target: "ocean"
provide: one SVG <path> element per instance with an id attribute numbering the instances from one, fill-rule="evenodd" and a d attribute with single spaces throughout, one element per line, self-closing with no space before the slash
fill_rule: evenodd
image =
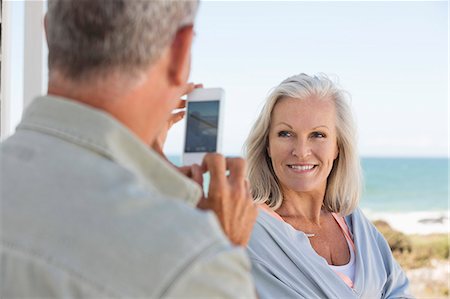
<path id="1" fill-rule="evenodd" d="M 435 212 L 448 210 L 448 173 L 449 160 L 445 158 L 362 158 L 362 165 L 364 174 L 365 186 L 360 205 L 363 209 L 375 212 L 414 212 L 433 211 Z"/>
<path id="2" fill-rule="evenodd" d="M 448 209 L 448 192 L 449 160 L 446 158 L 369 158 L 363 157 L 361 161 L 364 177 L 364 189 L 361 200 L 360 205 L 362 209 L 371 213 L 402 212 L 446 212 Z M 169 160 L 176 165 L 181 165 L 181 157 L 177 156 L 169 156 Z M 206 184 L 208 180 L 206 176 L 205 180 Z"/>

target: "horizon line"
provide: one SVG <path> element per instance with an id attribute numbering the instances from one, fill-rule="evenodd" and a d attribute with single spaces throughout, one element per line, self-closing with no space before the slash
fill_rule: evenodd
<path id="1" fill-rule="evenodd" d="M 363 155 L 359 155 L 360 158 L 425 158 L 446 159 L 450 159 L 450 154 L 446 156 L 442 155 L 398 155 L 394 154 L 392 155 L 379 155 L 365 154 Z M 221 153 L 225 156 L 237 157 L 241 157 L 243 156 L 239 153 L 232 153 L 226 152 L 228 153 Z M 181 157 L 184 153 L 165 153 L 166 156 L 177 156 Z"/>

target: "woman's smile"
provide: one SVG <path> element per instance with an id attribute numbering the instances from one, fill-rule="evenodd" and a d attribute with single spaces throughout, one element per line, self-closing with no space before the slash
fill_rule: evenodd
<path id="1" fill-rule="evenodd" d="M 309 174 L 313 172 L 318 166 L 317 164 L 287 164 L 286 166 L 295 173 L 302 174 Z"/>

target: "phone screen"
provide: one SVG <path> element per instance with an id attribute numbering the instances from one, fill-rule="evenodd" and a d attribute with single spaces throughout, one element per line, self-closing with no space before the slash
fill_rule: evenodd
<path id="1" fill-rule="evenodd" d="M 186 135 L 185 152 L 189 153 L 204 152 L 217 152 L 217 146 L 218 123 L 219 113 L 219 100 L 214 100 L 212 101 L 206 101 L 190 102 L 188 103 Z"/>

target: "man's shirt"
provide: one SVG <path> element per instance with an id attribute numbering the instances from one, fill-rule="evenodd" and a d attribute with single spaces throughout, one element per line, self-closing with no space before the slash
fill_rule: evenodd
<path id="1" fill-rule="evenodd" d="M 244 249 L 232 246 L 224 235 L 214 214 L 197 210 L 195 206 L 201 194 L 201 189 L 145 145 L 129 130 L 109 114 L 69 99 L 48 96 L 37 98 L 26 111 L 16 133 L 0 145 L 1 247 L 0 298 L 27 297 L 88 297 L 92 298 L 119 297 L 249 298 L 255 296 L 250 274 L 250 265 Z"/>

